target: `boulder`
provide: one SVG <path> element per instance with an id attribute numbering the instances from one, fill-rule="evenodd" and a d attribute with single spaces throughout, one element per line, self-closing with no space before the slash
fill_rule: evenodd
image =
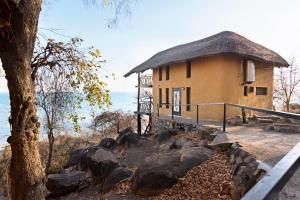
<path id="1" fill-rule="evenodd" d="M 237 116 L 230 118 L 226 120 L 227 124 L 233 126 L 238 126 L 242 124 L 243 122 L 241 117 L 240 116 Z"/>
<path id="2" fill-rule="evenodd" d="M 98 183 L 99 182 L 103 182 L 109 175 L 113 170 L 119 166 L 119 163 L 116 157 L 113 153 L 108 150 L 100 148 L 96 152 L 92 154 L 87 156 L 87 164 L 88 168 L 90 171 L 91 172 L 93 181 Z"/>
<path id="3" fill-rule="evenodd" d="M 199 126 L 198 128 L 198 132 L 201 136 L 202 138 L 210 140 L 213 140 L 214 136 L 212 136 L 214 132 L 220 131 L 219 130 L 219 129 L 211 127 L 203 126 Z"/>
<path id="4" fill-rule="evenodd" d="M 160 143 L 168 140 L 173 136 L 177 134 L 177 130 L 175 129 L 162 129 L 158 130 L 158 132 L 156 136 L 155 134 L 155 139 Z"/>
<path id="5" fill-rule="evenodd" d="M 158 194 L 165 189 L 170 187 L 177 182 L 177 178 L 174 172 L 173 168 L 179 164 L 180 157 L 178 153 L 173 154 L 166 156 L 162 156 L 154 160 L 151 160 L 142 165 L 138 167 L 133 177 L 133 192 L 140 195 L 147 196 L 157 195 Z"/>
<path id="6" fill-rule="evenodd" d="M 46 188 L 50 191 L 51 195 L 51 196 L 56 197 L 63 196 L 71 193 L 77 190 L 80 186 L 82 184 L 85 182 L 85 172 L 81 171 L 72 171 L 72 172 L 64 174 L 50 174 L 47 179 L 46 186 Z"/>
<path id="7" fill-rule="evenodd" d="M 140 137 L 136 134 L 134 132 L 132 128 L 130 127 L 128 128 L 127 128 L 120 132 L 118 138 L 117 136 L 116 142 L 120 145 L 125 145 L 129 146 L 133 144 L 138 144 L 139 142 Z"/>
<path id="8" fill-rule="evenodd" d="M 120 168 L 117 168 L 109 174 L 109 175 L 105 180 L 102 185 L 102 189 L 103 191 L 107 191 L 111 189 L 114 186 L 120 182 L 131 177 L 132 177 L 133 173 L 132 171 L 128 169 L 123 167 L 118 167 Z"/>
<path id="9" fill-rule="evenodd" d="M 86 153 L 86 148 L 80 148 L 75 150 L 74 150 L 70 152 L 68 161 L 66 165 L 65 164 L 64 168 L 68 168 L 75 165 L 79 164 L 83 156 L 84 157 Z"/>
<path id="10" fill-rule="evenodd" d="M 177 139 L 179 140 L 175 140 L 169 147 L 169 149 L 173 150 L 174 149 L 179 149 L 193 147 L 196 145 L 191 141 L 184 139 Z"/>
<path id="11" fill-rule="evenodd" d="M 274 131 L 284 133 L 298 133 L 300 132 L 299 127 L 300 126 L 289 124 L 274 124 Z"/>
<path id="12" fill-rule="evenodd" d="M 107 149 L 112 149 L 117 146 L 117 142 L 112 138 L 105 138 L 101 140 L 99 146 L 102 147 L 106 148 Z"/>
<path id="13" fill-rule="evenodd" d="M 98 145 L 94 145 L 89 147 L 83 148 L 81 148 L 71 151 L 69 155 L 69 159 L 67 163 L 64 167 L 64 168 L 68 168 L 72 166 L 76 166 L 81 170 L 85 170 L 86 168 L 86 159 L 87 155 L 94 153 L 96 150 L 100 148 Z"/>
<path id="14" fill-rule="evenodd" d="M 159 155 L 149 160 L 145 163 L 138 167 L 133 177 L 133 191 L 137 194 L 145 196 L 157 195 L 163 190 L 172 186 L 176 183 L 178 179 L 184 176 L 189 170 L 207 160 L 212 155 L 212 151 L 208 149 L 201 147 L 196 147 L 194 148 L 184 149 L 176 151 L 173 151 L 163 155 Z"/>

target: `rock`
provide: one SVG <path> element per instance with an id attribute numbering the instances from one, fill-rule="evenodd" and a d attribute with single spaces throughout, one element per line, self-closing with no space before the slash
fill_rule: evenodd
<path id="1" fill-rule="evenodd" d="M 102 189 L 103 191 L 107 191 L 109 190 L 118 183 L 128 178 L 130 178 L 133 174 L 133 172 L 132 171 L 127 169 L 123 167 L 118 167 L 120 168 L 117 168 L 112 172 L 110 174 L 106 179 L 102 185 Z"/>
<path id="2" fill-rule="evenodd" d="M 160 143 L 164 141 L 168 140 L 173 136 L 177 134 L 177 130 L 173 129 L 162 129 L 158 131 L 157 135 L 155 135 L 155 139 Z"/>
<path id="3" fill-rule="evenodd" d="M 97 145 L 95 145 L 85 148 L 81 148 L 71 151 L 69 155 L 69 159 L 67 163 L 64 167 L 64 168 L 68 168 L 76 165 L 81 170 L 85 170 L 86 168 L 86 156 L 89 154 L 94 153 L 97 149 L 101 148 Z"/>
<path id="4" fill-rule="evenodd" d="M 271 119 L 258 119 L 258 122 L 263 123 L 273 123 L 273 120 Z"/>
<path id="5" fill-rule="evenodd" d="M 100 148 L 96 152 L 91 155 L 87 156 L 87 162 L 88 168 L 90 171 L 91 172 L 93 181 L 98 183 L 99 182 L 103 182 L 105 178 L 107 178 L 112 171 L 119 166 L 119 163 L 116 157 L 113 153 L 108 150 Z"/>
<path id="6" fill-rule="evenodd" d="M 238 126 L 242 124 L 243 122 L 241 117 L 239 116 L 235 116 L 237 117 L 233 117 L 226 120 L 227 124 L 233 126 Z"/>
<path id="7" fill-rule="evenodd" d="M 203 137 L 201 138 L 206 138 L 206 139 L 210 137 L 211 134 L 219 130 L 219 129 L 211 127 L 203 126 L 199 126 L 198 129 L 198 133 Z"/>
<path id="8" fill-rule="evenodd" d="M 133 192 L 140 195 L 146 196 L 150 196 L 158 194 L 166 188 L 170 187 L 177 182 L 177 178 L 173 170 L 174 166 L 178 165 L 180 158 L 179 154 L 174 154 L 174 153 L 168 156 L 164 156 L 159 158 L 155 160 L 151 160 L 144 164 L 138 167 L 133 177 Z"/>
<path id="9" fill-rule="evenodd" d="M 51 196 L 56 197 L 63 196 L 71 193 L 77 190 L 80 186 L 82 184 L 85 182 L 85 172 L 79 171 L 72 171 L 72 172 L 64 174 L 53 174 L 49 175 L 47 181 L 46 185 L 47 189 L 51 192 Z"/>
<path id="10" fill-rule="evenodd" d="M 125 145 L 129 146 L 133 144 L 138 144 L 140 137 L 136 134 L 134 132 L 132 128 L 130 127 L 128 128 L 127 128 L 120 132 L 118 138 L 117 136 L 116 142 L 120 145 Z"/>
<path id="11" fill-rule="evenodd" d="M 70 152 L 68 161 L 66 165 L 63 167 L 68 168 L 75 165 L 79 164 L 83 156 L 84 157 L 86 153 L 86 148 L 80 148 L 75 150 L 74 150 Z"/>
<path id="12" fill-rule="evenodd" d="M 137 194 L 146 196 L 157 195 L 163 190 L 172 186 L 176 183 L 178 179 L 184 176 L 189 170 L 207 160 L 212 155 L 212 151 L 208 149 L 201 147 L 196 147 L 194 148 L 184 149 L 176 151 L 171 152 L 151 159 L 145 163 L 138 167 L 133 177 L 133 191 Z"/>
<path id="13" fill-rule="evenodd" d="M 175 141 L 169 146 L 169 149 L 179 149 L 186 148 L 195 147 L 195 144 L 191 141 L 184 139 L 179 139 Z"/>
<path id="14" fill-rule="evenodd" d="M 274 131 L 275 129 L 274 125 L 269 125 L 264 128 L 266 131 Z"/>
<path id="15" fill-rule="evenodd" d="M 212 151 L 206 148 L 202 147 L 194 147 L 196 148 L 183 149 L 179 151 L 181 153 L 180 160 L 181 161 L 178 166 L 174 166 L 174 171 L 177 177 L 183 177 L 188 171 L 194 167 L 199 165 L 210 158 L 212 155 Z"/>
<path id="16" fill-rule="evenodd" d="M 274 124 L 274 129 L 276 132 L 287 133 L 299 133 L 300 131 L 299 132 L 299 127 L 297 125 L 287 124 Z"/>
<path id="17" fill-rule="evenodd" d="M 100 146 L 108 149 L 112 149 L 117 146 L 117 142 L 112 138 L 105 138 L 103 139 L 102 139 L 99 145 Z"/>

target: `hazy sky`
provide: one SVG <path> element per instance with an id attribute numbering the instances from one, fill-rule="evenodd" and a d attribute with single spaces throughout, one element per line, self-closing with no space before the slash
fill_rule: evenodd
<path id="1" fill-rule="evenodd" d="M 284 58 L 288 59 L 294 56 L 300 60 L 300 0 L 294 0 L 205 0 L 132 0 L 131 7 L 131 17 L 120 19 L 118 27 L 110 30 L 107 26 L 107 20 L 114 16 L 113 9 L 104 9 L 101 5 L 97 6 L 87 5 L 81 0 L 57 0 L 43 10 L 40 19 L 40 32 L 51 37 L 67 41 L 68 37 L 63 37 L 45 30 L 45 28 L 54 28 L 61 34 L 68 36 L 79 36 L 84 39 L 86 45 L 93 45 L 101 50 L 103 57 L 108 62 L 105 66 L 106 70 L 116 74 L 116 81 L 109 81 L 110 88 L 114 91 L 135 91 L 136 76 L 131 76 L 125 79 L 123 75 L 134 67 L 147 59 L 157 52 L 176 45 L 200 39 L 225 30 L 234 31 L 281 54 Z M 0 91 L 7 90 L 5 81 L 0 79 Z"/>

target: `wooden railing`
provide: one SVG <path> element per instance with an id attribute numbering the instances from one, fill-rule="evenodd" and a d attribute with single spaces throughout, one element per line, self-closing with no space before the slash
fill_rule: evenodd
<path id="1" fill-rule="evenodd" d="M 139 87 L 152 87 L 152 75 L 142 75 L 144 76 L 140 76 L 140 80 L 139 84 L 140 83 Z"/>

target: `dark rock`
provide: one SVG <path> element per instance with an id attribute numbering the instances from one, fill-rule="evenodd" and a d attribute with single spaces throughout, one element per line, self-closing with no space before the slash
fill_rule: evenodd
<path id="1" fill-rule="evenodd" d="M 102 186 L 102 190 L 104 191 L 108 191 L 109 190 L 118 183 L 126 179 L 131 177 L 133 174 L 133 172 L 132 171 L 127 169 L 123 167 L 118 167 L 120 168 L 117 168 L 112 172 L 110 174 L 106 179 L 103 184 Z"/>
<path id="2" fill-rule="evenodd" d="M 269 125 L 264 128 L 266 131 L 274 131 L 275 129 L 274 125 Z"/>
<path id="3" fill-rule="evenodd" d="M 107 148 L 108 149 L 112 149 L 117 146 L 117 142 L 112 138 L 106 138 L 102 139 L 99 145 L 101 147 Z"/>
<path id="4" fill-rule="evenodd" d="M 173 170 L 172 171 L 173 167 L 178 165 L 180 158 L 179 154 L 170 154 L 172 155 L 162 157 L 148 162 L 138 167 L 133 177 L 133 189 L 134 193 L 141 195 L 148 196 L 159 194 L 163 190 L 173 185 L 177 182 L 177 178 Z"/>
<path id="5" fill-rule="evenodd" d="M 184 139 L 177 139 L 179 140 L 175 140 L 169 147 L 169 149 L 174 150 L 172 149 L 176 149 L 179 150 L 177 149 L 187 148 L 194 147 L 196 146 L 194 142 Z"/>
<path id="6" fill-rule="evenodd" d="M 138 144 L 139 142 L 140 137 L 136 134 L 134 132 L 132 128 L 130 127 L 128 128 L 127 128 L 120 132 L 118 138 L 117 136 L 116 142 L 120 145 L 125 145 L 129 146 L 133 144 Z"/>
<path id="7" fill-rule="evenodd" d="M 289 124 L 276 124 L 274 125 L 274 129 L 276 132 L 287 133 L 299 133 L 300 131 L 299 132 L 299 127 L 295 125 Z"/>
<path id="8" fill-rule="evenodd" d="M 194 147 L 196 148 L 184 149 L 180 150 L 171 152 L 151 159 L 149 161 L 138 167 L 133 177 L 133 191 L 137 194 L 146 196 L 159 194 L 163 190 L 170 187 L 176 183 L 179 178 L 184 176 L 189 170 L 207 160 L 212 155 L 212 151 L 208 149 L 201 147 Z"/>
<path id="9" fill-rule="evenodd" d="M 47 189 L 51 192 L 51 196 L 56 197 L 63 196 L 71 193 L 75 191 L 79 188 L 81 184 L 84 184 L 85 180 L 85 172 L 79 171 L 73 171 L 69 173 L 59 174 L 53 174 L 49 175 L 47 181 L 46 185 Z"/>
<path id="10" fill-rule="evenodd" d="M 103 182 L 105 178 L 107 178 L 112 171 L 119 166 L 119 163 L 115 155 L 111 152 L 107 150 L 101 148 L 91 155 L 87 156 L 87 163 L 89 170 L 90 170 L 93 177 L 94 182 Z"/>
<path id="11" fill-rule="evenodd" d="M 172 137 L 171 133 L 167 130 L 163 130 L 165 131 L 160 131 L 155 137 L 155 139 L 160 143 L 168 140 Z"/>
<path id="12" fill-rule="evenodd" d="M 243 122 L 241 117 L 239 116 L 235 116 L 237 117 L 233 117 L 226 120 L 227 124 L 233 126 L 238 126 L 242 124 Z"/>
<path id="13" fill-rule="evenodd" d="M 74 150 L 70 152 L 68 161 L 66 165 L 65 164 L 65 168 L 66 168 L 79 164 L 83 156 L 84 157 L 86 154 L 86 148 L 80 148 L 75 150 Z"/>
<path id="14" fill-rule="evenodd" d="M 86 161 L 87 163 L 86 159 L 87 155 L 94 153 L 94 152 L 100 148 L 98 145 L 94 145 L 86 148 L 81 148 L 71 151 L 69 155 L 69 159 L 67 163 L 64 167 L 64 168 L 68 168 L 72 166 L 76 166 L 81 170 L 85 170 L 87 166 Z"/>
<path id="15" fill-rule="evenodd" d="M 206 139 L 210 141 L 211 141 L 217 136 L 215 135 L 214 134 L 214 133 L 219 131 L 219 129 L 211 127 L 203 126 L 199 126 L 198 128 L 198 132 L 201 136 L 201 138 Z"/>

